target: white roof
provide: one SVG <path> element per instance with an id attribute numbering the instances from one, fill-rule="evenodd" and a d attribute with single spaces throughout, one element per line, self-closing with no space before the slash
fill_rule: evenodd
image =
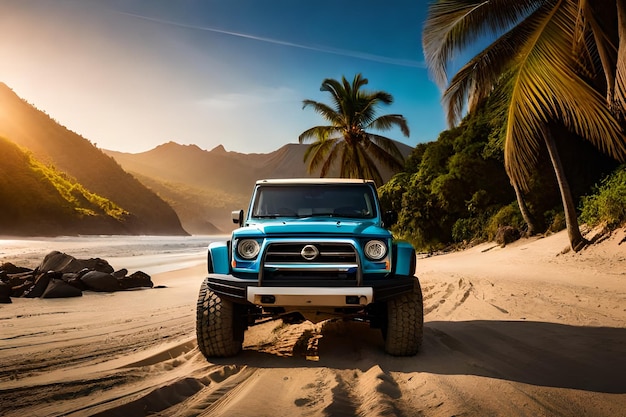
<path id="1" fill-rule="evenodd" d="M 265 184 L 331 184 L 356 184 L 373 183 L 372 180 L 357 179 L 343 178 L 288 178 L 286 179 L 265 179 L 256 181 L 256 185 Z"/>

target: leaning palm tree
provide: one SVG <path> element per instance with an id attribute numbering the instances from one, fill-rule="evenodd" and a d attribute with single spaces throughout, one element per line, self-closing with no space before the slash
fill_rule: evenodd
<path id="1" fill-rule="evenodd" d="M 423 35 L 423 45 L 429 68 L 437 83 L 444 88 L 443 101 L 451 125 L 457 124 L 465 110 L 472 112 L 487 96 L 498 95 L 507 109 L 506 133 L 504 149 L 506 170 L 513 184 L 527 193 L 529 187 L 528 180 L 543 146 L 548 152 L 554 168 L 561 193 L 570 243 L 575 252 L 585 244 L 579 229 L 574 202 L 561 163 L 552 133 L 557 126 L 564 126 L 571 132 L 586 139 L 618 160 L 626 159 L 626 144 L 623 125 L 626 106 L 626 21 L 625 0 L 438 0 L 431 4 Z M 452 78 L 448 79 L 448 69 L 459 53 L 485 39 L 486 34 L 496 39 L 466 63 Z"/>
<path id="2" fill-rule="evenodd" d="M 404 117 L 397 114 L 384 115 L 376 117 L 376 111 L 380 104 L 390 105 L 393 101 L 392 95 L 382 91 L 368 92 L 360 89 L 369 82 L 358 73 L 350 84 L 343 76 L 341 82 L 334 79 L 325 79 L 322 84 L 320 90 L 329 92 L 332 96 L 333 106 L 311 100 L 303 100 L 303 108 L 310 106 L 331 124 L 324 126 L 315 126 L 303 132 L 299 137 L 300 144 L 312 141 L 305 153 L 304 162 L 308 161 L 307 169 L 310 174 L 319 168 L 321 177 L 328 176 L 335 164 L 339 162 L 339 176 L 343 178 L 356 178 L 373 179 L 378 186 L 384 184 L 376 162 L 398 172 L 403 166 L 403 157 L 396 145 L 391 139 L 371 132 L 370 130 L 385 131 L 397 126 L 405 136 L 409 137 L 409 128 Z"/>

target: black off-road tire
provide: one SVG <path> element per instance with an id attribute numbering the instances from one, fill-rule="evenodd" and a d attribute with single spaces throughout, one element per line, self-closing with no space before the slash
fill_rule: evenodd
<path id="1" fill-rule="evenodd" d="M 422 345 L 423 333 L 423 299 L 419 280 L 415 278 L 413 291 L 409 293 L 403 294 L 391 300 L 387 301 L 387 311 L 386 324 L 383 329 L 383 333 L 385 341 L 385 352 L 394 356 L 412 356 L 418 353 Z"/>
<path id="2" fill-rule="evenodd" d="M 241 306 L 221 297 L 208 288 L 206 279 L 201 286 L 197 303 L 196 332 L 198 347 L 206 358 L 235 356 L 241 351 L 246 327 L 245 306 Z"/>

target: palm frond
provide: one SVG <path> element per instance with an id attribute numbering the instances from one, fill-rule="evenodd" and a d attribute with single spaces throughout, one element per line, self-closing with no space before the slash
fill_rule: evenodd
<path id="1" fill-rule="evenodd" d="M 369 125 L 376 117 L 376 112 L 381 105 L 389 105 L 393 103 L 393 97 L 388 93 L 380 91 L 369 93 L 363 93 L 360 97 L 357 111 L 359 118 L 359 123 L 363 126 Z"/>
<path id="2" fill-rule="evenodd" d="M 449 126 L 455 126 L 461 120 L 467 103 L 469 113 L 475 109 L 477 104 L 492 93 L 496 85 L 501 82 L 502 74 L 506 73 L 520 56 L 520 48 L 528 42 L 529 37 L 533 36 L 536 30 L 537 20 L 542 18 L 546 14 L 546 9 L 539 9 L 515 27 L 497 39 L 463 66 L 451 80 L 449 85 L 443 94 L 442 99 L 446 112 Z"/>
<path id="3" fill-rule="evenodd" d="M 325 161 L 323 162 L 322 167 L 320 171 L 320 178 L 327 177 L 333 167 L 338 156 L 343 153 L 345 146 L 345 141 L 336 140 L 333 144 L 329 151 Z"/>
<path id="4" fill-rule="evenodd" d="M 410 133 L 407 121 L 402 115 L 396 114 L 390 114 L 381 116 L 375 119 L 371 122 L 364 128 L 369 129 L 373 129 L 383 131 L 389 130 L 394 127 L 398 127 L 401 131 L 405 137 L 409 137 Z"/>
<path id="5" fill-rule="evenodd" d="M 626 1 L 622 0 L 617 0 L 617 9 L 618 31 L 619 40 L 618 47 L 617 59 L 615 77 L 615 87 L 613 99 L 611 103 L 612 110 L 618 115 L 619 120 L 624 124 L 626 124 Z"/>
<path id="6" fill-rule="evenodd" d="M 346 91 L 352 91 L 354 95 L 355 94 L 365 85 L 367 85 L 369 81 L 368 79 L 363 77 L 361 73 L 357 73 L 359 74 L 356 74 L 351 84 L 351 85 L 347 83 L 347 80 L 343 76 L 344 84 L 346 87 Z"/>
<path id="7" fill-rule="evenodd" d="M 362 163 L 363 170 L 360 178 L 369 179 L 373 180 L 378 186 L 383 185 L 382 177 L 378 168 L 375 162 L 370 155 L 370 151 L 376 159 L 380 160 L 372 150 L 372 147 L 377 147 L 370 144 L 369 148 L 359 147 L 359 156 L 363 162 Z"/>
<path id="8" fill-rule="evenodd" d="M 319 114 L 325 119 L 334 125 L 341 125 L 343 122 L 343 115 L 327 105 L 326 104 L 311 100 L 303 100 L 303 108 L 309 107 L 313 107 L 314 111 Z"/>
<path id="9" fill-rule="evenodd" d="M 342 102 L 345 91 L 343 86 L 338 80 L 328 78 L 323 81 L 319 91 L 325 91 L 330 93 L 332 98 L 333 103 L 335 112 L 343 116 L 342 109 Z"/>
<path id="10" fill-rule="evenodd" d="M 423 30 L 423 47 L 427 63 L 430 71 L 438 85 L 443 88 L 448 83 L 447 68 L 449 63 L 459 52 L 484 36 L 499 35 L 513 26 L 530 14 L 546 2 L 552 2 L 556 0 L 462 0 L 439 0 L 429 5 L 428 17 Z"/>
<path id="11" fill-rule="evenodd" d="M 395 170 L 402 170 L 404 162 L 404 157 L 398 149 L 394 141 L 385 137 L 377 135 L 368 134 L 370 140 L 365 147 L 366 151 L 372 154 L 375 160 L 381 163 L 388 168 Z"/>
<path id="12" fill-rule="evenodd" d="M 314 140 L 318 141 L 327 139 L 333 136 L 339 132 L 335 126 L 315 126 L 305 131 L 299 135 L 299 143 L 305 143 L 310 140 Z"/>
<path id="13" fill-rule="evenodd" d="M 605 77 L 601 83 L 605 85 L 600 85 L 600 74 L 604 73 L 603 68 L 610 59 L 608 53 L 606 40 L 602 26 L 596 17 L 593 5 L 593 1 L 585 0 L 579 0 L 575 29 L 574 27 L 572 53 L 578 63 L 577 66 L 577 71 L 582 75 L 593 82 L 601 91 L 606 91 L 607 86 L 613 82 Z M 614 73 L 614 64 L 612 64 L 610 69 L 610 73 Z M 604 74 L 608 77 L 608 72 Z M 610 78 L 615 78 L 612 74 Z"/>
<path id="14" fill-rule="evenodd" d="M 524 189 L 528 189 L 526 179 L 529 175 L 536 157 L 533 153 L 536 151 L 541 135 L 542 126 L 550 120 L 559 120 L 571 131 L 585 138 L 614 158 L 623 160 L 626 156 L 626 147 L 620 125 L 607 108 L 603 97 L 575 72 L 576 65 L 568 47 L 573 44 L 572 39 L 575 29 L 575 21 L 577 14 L 576 4 L 565 1 L 554 8 L 539 21 L 535 35 L 524 45 L 523 52 L 513 80 L 508 116 L 508 125 L 505 143 L 505 166 L 512 179 Z"/>
<path id="15" fill-rule="evenodd" d="M 376 92 L 369 93 L 368 96 L 368 100 L 373 103 L 377 105 L 381 103 L 388 105 L 392 104 L 394 100 L 392 95 L 386 92 L 382 91 L 374 91 Z"/>
<path id="16" fill-rule="evenodd" d="M 322 169 L 320 174 L 320 178 L 325 176 L 324 166 L 327 160 L 333 158 L 333 151 L 336 145 L 337 141 L 336 139 L 328 139 L 330 140 L 321 141 L 311 144 L 304 153 L 304 161 L 309 161 L 307 168 L 307 172 L 312 173 L 322 164 Z"/>
<path id="17" fill-rule="evenodd" d="M 576 35 L 574 39 L 577 56 L 589 56 L 586 68 L 589 72 L 588 77 L 594 79 L 597 72 L 603 75 L 602 85 L 598 90 L 606 92 L 608 102 L 612 100 L 615 84 L 615 76 L 618 47 L 618 10 L 607 6 L 604 2 L 585 0 L 579 0 L 579 4 Z"/>
<path id="18" fill-rule="evenodd" d="M 358 175 L 353 175 L 354 172 L 358 171 L 357 165 L 358 161 L 355 157 L 353 151 L 354 150 L 353 146 L 349 146 L 344 143 L 341 156 L 339 176 L 342 178 L 347 178 L 358 177 Z"/>

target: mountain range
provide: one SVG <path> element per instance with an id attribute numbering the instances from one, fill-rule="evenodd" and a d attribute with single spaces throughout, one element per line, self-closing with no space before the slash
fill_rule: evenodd
<path id="1" fill-rule="evenodd" d="M 303 159 L 307 145 L 293 143 L 285 145 L 273 152 L 247 154 L 228 151 L 221 145 L 209 151 L 194 145 L 183 145 L 173 142 L 165 143 L 145 152 L 132 154 L 98 148 L 88 140 L 63 126 L 16 95 L 9 87 L 0 82 L 0 139 L 0 152 L 7 147 L 21 155 L 10 159 L 22 161 L 19 170 L 13 162 L 10 168 L 5 158 L 0 163 L 0 171 L 9 176 L 0 181 L 0 198 L 15 201 L 11 217 L 6 208 L 0 207 L 0 234 L 153 234 L 160 235 L 229 233 L 232 229 L 231 210 L 246 209 L 256 179 L 273 178 L 310 177 Z M 36 201 L 44 195 L 55 195 L 54 190 L 62 197 L 46 201 L 51 207 L 57 205 L 63 208 L 63 217 L 55 210 L 34 210 L 23 195 L 33 196 L 28 200 Z M 35 181 L 17 181 L 17 171 L 31 173 Z M 413 148 L 397 142 L 402 155 L 408 156 Z M 394 172 L 380 168 L 385 180 L 390 179 Z M 43 169 L 32 166 L 45 167 L 49 175 L 36 174 Z M 72 193 L 79 195 L 83 189 L 83 197 L 75 198 Z M 22 213 L 17 222 L 15 213 Z M 58 179 L 65 177 L 67 184 Z M 41 224 L 39 230 L 33 223 Z"/>
<path id="2" fill-rule="evenodd" d="M 166 200 L 174 208 L 186 230 L 193 234 L 205 234 L 229 232 L 233 226 L 231 215 L 232 210 L 247 209 L 250 196 L 256 180 L 274 178 L 302 178 L 316 176 L 309 173 L 303 160 L 308 144 L 287 144 L 270 153 L 262 154 L 246 154 L 228 151 L 221 145 L 209 151 L 202 150 L 197 145 L 181 145 L 170 141 L 146 152 L 133 154 L 105 150 L 106 153 L 116 159 L 124 169 L 132 174 Z M 405 157 L 411 152 L 412 148 L 399 143 L 398 147 Z M 381 168 L 381 172 L 385 180 L 390 179 L 394 172 Z"/>
<path id="3" fill-rule="evenodd" d="M 18 147 L 13 154 L 30 156 L 9 161 L 4 156 L 0 164 L 5 170 L 0 190 L 4 203 L 0 207 L 1 235 L 125 234 L 187 235 L 175 211 L 155 193 L 126 171 L 112 158 L 108 156 L 86 139 L 56 122 L 46 114 L 20 98 L 5 84 L 0 83 L 0 137 L 5 138 L 4 147 L 10 146 L 7 141 Z M 94 201 L 99 199 L 104 205 L 118 206 L 124 214 L 113 216 L 105 210 L 98 211 L 84 205 L 84 200 L 72 194 L 78 188 L 84 189 Z M 17 172 L 30 172 L 38 185 L 32 187 L 18 177 Z M 47 168 L 51 176 L 36 174 L 32 161 L 38 166 Z M 41 210 L 40 206 L 52 207 L 57 200 L 58 209 L 63 211 L 64 216 L 59 217 L 58 210 Z M 20 217 L 10 216 L 6 204 L 10 205 L 13 213 L 20 213 Z M 67 179 L 65 187 L 60 186 L 60 177 Z M 55 191 L 62 198 L 49 198 Z M 10 171 L 8 164 L 20 164 L 20 170 L 14 165 Z M 50 192 L 42 194 L 42 187 Z"/>

